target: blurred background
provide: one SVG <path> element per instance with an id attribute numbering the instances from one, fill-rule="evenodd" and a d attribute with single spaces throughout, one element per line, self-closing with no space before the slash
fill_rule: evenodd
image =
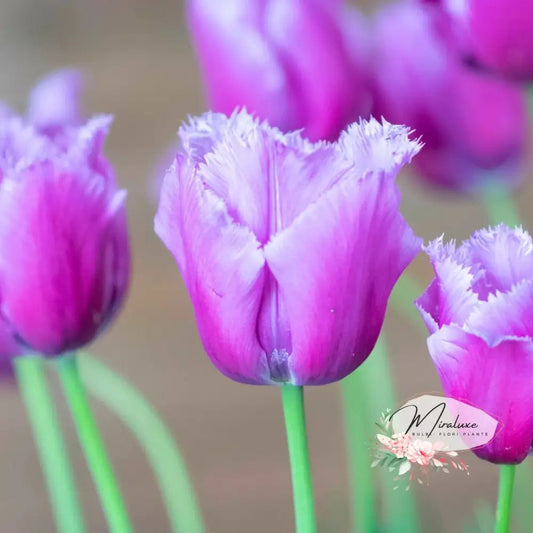
<path id="1" fill-rule="evenodd" d="M 182 3 L 177 0 L 90 0 L 0 0 L 0 99 L 23 112 L 28 92 L 39 77 L 58 67 L 80 67 L 86 76 L 85 112 L 110 112 L 116 117 L 106 150 L 122 186 L 128 189 L 128 209 L 134 261 L 134 271 L 130 296 L 119 320 L 89 351 L 132 381 L 146 396 L 170 426 L 188 462 L 209 530 L 219 533 L 252 531 L 256 533 L 290 532 L 293 526 L 291 485 L 279 391 L 274 387 L 254 387 L 235 384 L 216 371 L 202 350 L 189 300 L 173 259 L 151 229 L 157 201 L 152 178 L 160 156 L 170 144 L 182 119 L 205 110 L 202 85 L 184 21 Z M 25 412 L 14 383 L 6 379 L 0 387 L 0 532 L 53 532 L 52 516 Z M 349 532 L 348 486 L 337 385 L 307 389 L 307 416 L 320 531 Z M 94 401 L 94 408 L 137 532 L 165 533 L 169 528 L 154 478 L 134 437 L 105 408 Z M 432 476 L 430 486 L 415 486 L 425 532 L 458 532 L 469 520 L 477 499 L 495 500 L 498 469 L 466 452 L 462 457 L 471 467 L 470 477 L 459 474 Z M 406 171 L 399 180 L 403 195 L 402 211 L 416 232 L 426 240 L 442 234 L 462 240 L 488 221 L 480 204 L 462 197 L 423 189 Z M 425 347 L 425 338 L 390 307 L 385 324 L 395 380 L 401 402 L 423 393 L 440 392 L 440 383 Z M 91 533 L 106 531 L 105 521 L 64 403 L 58 402 Z M 527 182 L 516 200 L 526 226 L 533 229 L 533 187 Z M 421 255 L 408 270 L 426 285 L 432 270 Z M 60 400 L 59 384 L 52 375 L 55 392 Z"/>

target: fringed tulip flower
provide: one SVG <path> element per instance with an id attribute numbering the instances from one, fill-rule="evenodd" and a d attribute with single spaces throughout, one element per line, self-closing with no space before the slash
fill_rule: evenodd
<path id="1" fill-rule="evenodd" d="M 91 341 L 113 318 L 125 296 L 129 278 L 129 250 L 124 206 L 125 192 L 118 190 L 112 169 L 103 154 L 103 146 L 111 120 L 108 116 L 97 117 L 82 125 L 79 109 L 81 75 L 75 70 L 62 70 L 51 74 L 38 83 L 30 95 L 26 120 L 17 116 L 5 106 L 0 111 L 0 285 L 0 349 L 7 357 L 30 351 L 52 356 L 77 349 Z"/>
<path id="2" fill-rule="evenodd" d="M 188 21 L 205 81 L 210 109 L 230 115 L 236 107 L 244 107 L 284 131 L 302 129 L 310 140 L 334 140 L 348 124 L 369 112 L 370 100 L 367 85 L 364 53 L 366 37 L 359 14 L 339 1 L 311 0 L 188 0 Z"/>
<path id="3" fill-rule="evenodd" d="M 341 134 L 338 143 L 309 143 L 298 133 L 284 134 L 240 111 L 229 117 L 211 112 L 194 119 L 178 131 L 183 145 L 164 180 L 154 229 L 173 254 L 179 266 L 192 301 L 204 348 L 219 371 L 237 381 L 253 384 L 289 383 L 296 385 L 317 385 L 339 380 L 357 368 L 371 352 L 381 328 L 387 301 L 394 283 L 419 250 L 421 244 L 399 212 L 400 195 L 395 183 L 396 172 L 419 151 L 419 143 L 408 139 L 408 129 L 373 120 L 353 125 Z"/>
<path id="4" fill-rule="evenodd" d="M 447 26 L 465 60 L 478 67 L 489 69 L 495 73 L 514 79 L 533 81 L 533 2 L 529 1 L 511 0 L 431 0 L 442 8 L 442 24 Z"/>
<path id="5" fill-rule="evenodd" d="M 56 355 L 79 348 L 92 340 L 113 318 L 124 298 L 129 280 L 129 253 L 124 205 L 125 193 L 118 189 L 112 172 L 102 153 L 102 147 L 110 122 L 109 117 L 97 117 L 82 127 L 70 132 L 70 142 L 67 148 L 38 133 L 15 117 L 0 125 L 0 213 L 0 305 L 3 324 L 24 350 L 50 355 Z"/>
<path id="6" fill-rule="evenodd" d="M 498 181 L 506 186 L 513 186 L 522 180 L 527 146 L 527 96 L 521 88 L 502 80 L 471 69 L 460 60 L 436 26 L 437 6 L 405 2 L 384 7 L 374 22 L 372 57 L 374 61 L 373 87 L 375 98 L 374 115 L 382 115 L 389 121 L 407 124 L 421 135 L 424 149 L 415 161 L 415 167 L 421 177 L 430 184 L 463 192 L 478 193 L 484 185 Z"/>
<path id="7" fill-rule="evenodd" d="M 417 304 L 431 334 L 428 340 L 429 351 L 438 371 L 445 394 L 479 408 L 499 421 L 495 436 L 489 443 L 473 450 L 480 458 L 496 463 L 511 464 L 523 462 L 533 445 L 533 319 L 533 241 L 525 231 L 501 226 L 478 231 L 467 241 L 457 248 L 453 242 L 446 245 L 439 239 L 430 244 L 426 249 L 434 268 L 435 278 Z"/>

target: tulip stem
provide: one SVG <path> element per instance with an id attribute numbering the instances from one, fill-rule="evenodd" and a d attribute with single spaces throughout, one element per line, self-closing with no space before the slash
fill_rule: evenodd
<path id="1" fill-rule="evenodd" d="M 390 298 L 391 304 L 407 319 L 417 328 L 426 336 L 426 329 L 414 302 L 423 293 L 424 289 L 420 285 L 418 281 L 405 272 L 398 280 L 393 289 Z"/>
<path id="2" fill-rule="evenodd" d="M 380 479 L 383 492 L 383 521 L 377 524 L 375 513 L 375 501 L 374 490 L 376 483 L 372 474 L 369 444 L 376 439 L 376 423 L 380 414 L 388 408 L 392 409 L 396 406 L 395 392 L 387 355 L 387 347 L 383 333 L 381 334 L 371 354 L 361 367 L 341 381 L 343 400 L 343 414 L 348 463 L 348 471 L 352 494 L 352 532 L 369 532 L 379 530 L 394 530 L 394 524 L 401 523 L 409 533 L 417 533 L 419 529 L 417 510 L 413 492 L 394 490 L 394 482 L 387 469 L 380 469 Z"/>
<path id="3" fill-rule="evenodd" d="M 81 376 L 89 392 L 99 399 L 125 423 L 135 435 L 143 448 L 155 473 L 166 508 L 173 533 L 203 533 L 204 527 L 192 484 L 184 461 L 170 431 L 155 410 L 137 390 L 121 376 L 96 359 L 84 354 L 79 357 Z"/>
<path id="4" fill-rule="evenodd" d="M 499 183 L 493 182 L 488 182 L 482 189 L 481 196 L 490 220 L 491 224 L 498 224 L 503 223 L 511 227 L 520 226 L 520 217 L 514 204 L 509 188 Z"/>
<path id="5" fill-rule="evenodd" d="M 44 361 L 39 356 L 24 356 L 13 359 L 18 384 L 28 415 L 53 510 L 56 527 L 59 533 L 85 533 L 85 527 L 82 513 L 60 426 L 46 379 Z"/>
<path id="6" fill-rule="evenodd" d="M 71 411 L 77 430 L 79 439 L 82 447 L 100 499 L 111 533 L 131 533 L 132 527 L 125 506 L 101 437 L 91 410 L 86 393 L 79 374 L 77 358 L 74 354 L 67 354 L 58 359 L 57 366 L 65 395 Z"/>
<path id="7" fill-rule="evenodd" d="M 504 464 L 500 466 L 500 478 L 498 500 L 496 515 L 496 522 L 495 533 L 508 533 L 510 528 L 511 510 L 516 465 L 508 465 Z"/>
<path id="8" fill-rule="evenodd" d="M 296 533 L 316 533 L 316 526 L 314 509 L 313 492 L 306 430 L 303 386 L 283 385 L 281 391 L 291 469 L 296 529 Z"/>
<path id="9" fill-rule="evenodd" d="M 370 409 L 368 396 L 365 386 L 365 379 L 362 367 L 351 374 L 340 383 L 343 397 L 343 412 L 348 470 L 351 492 L 352 532 L 372 532 L 376 530 L 374 491 L 374 478 L 371 468 L 371 459 L 369 449 L 369 430 L 373 424 L 369 420 L 368 414 Z"/>

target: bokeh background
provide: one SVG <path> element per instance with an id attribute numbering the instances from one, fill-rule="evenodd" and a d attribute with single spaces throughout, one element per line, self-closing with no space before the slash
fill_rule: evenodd
<path id="1" fill-rule="evenodd" d="M 209 531 L 219 533 L 242 532 L 290 532 L 293 527 L 291 487 L 279 391 L 275 388 L 243 386 L 232 382 L 217 372 L 203 352 L 196 330 L 192 309 L 174 261 L 151 230 L 157 201 L 153 177 L 159 158 L 173 140 L 180 121 L 205 109 L 201 82 L 184 21 L 182 3 L 177 0 L 0 0 L 0 98 L 22 112 L 28 92 L 37 79 L 52 69 L 69 66 L 82 68 L 86 78 L 85 109 L 87 113 L 106 112 L 116 115 L 107 150 L 122 186 L 129 190 L 128 207 L 134 262 L 132 289 L 124 311 L 112 329 L 92 347 L 91 351 L 138 386 L 170 426 L 189 464 Z M 0 386 L 0 533 L 53 532 L 52 516 L 24 408 L 14 383 L 7 379 Z M 320 532 L 349 532 L 348 487 L 337 385 L 307 390 L 308 425 Z M 153 476 L 137 443 L 129 431 L 102 406 L 95 402 L 94 408 L 138 532 L 162 533 L 170 531 Z M 454 473 L 431 478 L 431 485 L 414 487 L 422 514 L 423 532 L 459 532 L 469 521 L 473 507 L 479 499 L 495 500 L 498 469 L 465 453 L 471 476 Z M 473 201 L 424 189 L 406 171 L 399 180 L 403 195 L 402 211 L 417 233 L 427 240 L 442 234 L 461 239 L 488 222 L 482 207 Z M 422 393 L 440 391 L 440 384 L 425 347 L 425 338 L 390 307 L 385 324 L 395 380 L 401 402 Z M 106 532 L 105 522 L 56 379 L 51 377 L 91 532 Z M 533 187 L 528 181 L 516 200 L 526 226 L 533 229 Z M 421 255 L 408 270 L 426 285 L 432 272 Z"/>

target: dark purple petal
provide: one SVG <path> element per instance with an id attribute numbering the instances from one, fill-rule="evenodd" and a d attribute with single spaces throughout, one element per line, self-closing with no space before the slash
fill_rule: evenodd
<path id="1" fill-rule="evenodd" d="M 367 36 L 363 34 L 364 26 L 354 13 L 341 2 L 276 0 L 253 2 L 246 0 L 229 0 L 222 3 L 215 0 L 188 0 L 188 21 L 206 84 L 210 108 L 230 115 L 236 107 L 244 107 L 261 118 L 285 131 L 302 128 L 308 138 L 314 140 L 325 139 L 334 140 L 346 125 L 362 114 L 369 113 L 370 99 L 367 83 L 366 63 L 362 58 L 362 50 Z M 346 29 L 348 19 L 357 24 L 360 43 Z"/>
<path id="2" fill-rule="evenodd" d="M 287 129 L 292 129 L 299 126 L 294 118 L 294 108 L 299 105 L 291 93 L 289 80 L 272 46 L 262 28 L 264 2 L 251 2 L 247 0 L 229 0 L 222 3 L 216 0 L 189 0 L 187 5 L 189 25 L 199 58 L 206 85 L 210 108 L 228 115 L 237 107 L 246 107 L 252 112 L 263 118 L 267 118 L 271 124 Z"/>
<path id="3" fill-rule="evenodd" d="M 2 313 L 20 340 L 30 349 L 49 355 L 55 355 L 78 348 L 91 341 L 110 320 L 123 300 L 128 279 L 129 255 L 125 224 L 124 203 L 125 193 L 109 187 L 105 177 L 92 173 L 87 167 L 72 168 L 66 161 L 58 160 L 32 164 L 13 179 L 5 179 L 0 192 L 0 206 L 4 222 L 0 227 L 0 289 Z"/>
<path id="4" fill-rule="evenodd" d="M 530 30 L 533 25 L 533 5 L 529 2 L 524 2 L 517 0 L 465 0 L 458 2 L 451 0 L 441 0 L 435 2 L 441 9 L 441 18 L 440 23 L 445 25 L 452 34 L 459 52 L 474 68 L 516 80 L 529 81 L 533 80 L 533 41 Z"/>
<path id="5" fill-rule="evenodd" d="M 347 16 L 348 12 L 343 5 L 316 1 L 301 1 L 273 0 L 268 3 L 266 22 L 266 33 L 275 50 L 291 84 L 290 88 L 296 100 L 293 105 L 293 109 L 300 109 L 300 115 L 295 117 L 295 127 L 305 126 L 305 135 L 312 140 L 335 140 L 346 125 L 369 111 L 370 99 L 365 97 L 367 93 L 365 74 L 362 63 L 352 65 L 359 56 L 354 52 L 350 53 L 343 26 L 343 18 Z M 367 40 L 362 32 L 367 28 L 362 24 L 358 24 L 359 40 Z M 358 46 L 353 39 L 350 46 Z"/>
<path id="6" fill-rule="evenodd" d="M 526 93 L 519 86 L 471 69 L 459 59 L 452 45 L 437 29 L 438 9 L 432 5 L 422 5 L 415 2 L 387 4 L 376 18 L 372 34 L 374 46 L 372 52 L 374 105 L 373 114 L 393 122 L 407 124 L 421 136 L 426 146 L 414 164 L 423 179 L 434 185 L 464 192 L 476 193 L 488 181 L 500 181 L 509 186 L 515 186 L 523 180 L 528 141 L 527 104 Z"/>
<path id="7" fill-rule="evenodd" d="M 531 384 L 533 373 L 533 344 L 529 341 L 504 341 L 493 347 L 489 347 L 482 339 L 455 326 L 445 326 L 429 338 L 428 347 L 440 377 L 444 391 L 449 396 L 468 403 L 479 408 L 499 421 L 496 436 L 486 445 L 473 450 L 482 459 L 496 463 L 513 464 L 522 462 L 530 452 L 533 441 L 533 388 Z"/>

